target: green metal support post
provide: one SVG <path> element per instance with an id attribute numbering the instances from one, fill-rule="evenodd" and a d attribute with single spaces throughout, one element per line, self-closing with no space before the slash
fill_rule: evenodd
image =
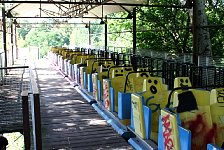
<path id="1" fill-rule="evenodd" d="M 133 54 L 136 54 L 136 8 L 134 8 L 133 11 Z"/>
<path id="2" fill-rule="evenodd" d="M 11 38 L 11 45 L 12 59 L 12 65 L 14 65 L 14 39 L 13 41 L 14 37 L 13 39 L 14 35 L 14 31 L 13 33 L 14 28 L 13 25 L 14 27 L 13 20 L 11 20 L 11 32 L 10 30 L 11 34 L 10 32 Z"/>
<path id="3" fill-rule="evenodd" d="M 88 43 L 90 47 L 91 45 L 91 23 L 89 22 L 88 28 L 89 40 L 88 38 L 89 42 Z"/>
<path id="4" fill-rule="evenodd" d="M 105 17 L 105 51 L 107 51 L 108 41 L 108 34 L 107 36 L 108 32 L 108 28 L 107 21 L 107 17 Z"/>
<path id="5" fill-rule="evenodd" d="M 6 16 L 5 12 L 6 14 L 4 5 L 3 3 L 2 12 L 2 23 L 3 37 L 2 41 L 3 45 L 3 48 L 5 56 L 5 60 L 3 61 L 5 61 L 4 64 L 5 62 L 4 67 L 7 67 L 7 54 L 6 39 Z"/>

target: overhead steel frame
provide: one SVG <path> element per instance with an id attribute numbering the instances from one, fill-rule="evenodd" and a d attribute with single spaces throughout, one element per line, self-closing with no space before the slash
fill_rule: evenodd
<path id="1" fill-rule="evenodd" d="M 110 0 L 82 0 L 78 2 L 74 1 L 55 1 L 51 0 L 47 1 L 43 1 L 39 0 L 41 1 L 3 1 L 2 3 L 13 3 L 17 4 L 8 10 L 8 14 L 12 10 L 18 6 L 23 3 L 26 4 L 40 4 L 40 15 L 35 17 L 25 17 L 27 16 L 19 17 L 15 17 L 13 18 L 101 18 L 101 16 L 98 16 L 96 15 L 92 17 L 85 17 L 85 15 L 87 15 L 90 10 L 98 6 L 102 5 L 102 6 L 106 5 L 111 6 L 118 6 L 125 11 L 129 13 L 131 12 L 124 7 L 124 6 L 128 6 L 137 7 L 137 6 L 154 7 L 174 8 L 189 8 L 185 6 L 167 5 L 154 5 L 144 4 L 124 3 L 115 3 L 114 1 Z M 49 10 L 44 9 L 43 10 L 41 6 L 45 5 L 43 4 L 50 4 L 54 5 L 59 8 L 59 11 L 57 12 Z M 43 12 L 49 17 L 43 17 L 41 16 L 41 12 Z M 11 14 L 11 17 L 14 17 L 12 15 Z M 104 17 L 103 15 L 102 18 Z"/>
<path id="2" fill-rule="evenodd" d="M 82 16 L 88 13 L 88 11 L 89 11 L 94 8 L 98 6 L 99 5 L 94 5 L 97 4 L 101 3 L 103 5 L 109 1 L 111 0 L 101 0 L 101 2 L 98 2 L 98 0 L 82 0 L 82 2 L 81 0 L 82 4 L 70 4 L 68 9 L 67 7 L 67 11 L 61 14 L 61 16 L 69 16 L 84 17 Z M 60 4 L 58 5 L 62 5 L 62 6 L 64 5 Z M 86 3 L 87 2 L 89 3 Z"/>
<path id="3" fill-rule="evenodd" d="M 83 0 L 78 2 L 74 1 L 55 1 L 51 0 L 47 1 L 28 1 L 22 0 L 24 1 L 1 1 L 1 3 L 9 3 L 13 4 L 14 3 L 19 4 L 17 3 L 32 4 L 71 4 L 84 5 L 82 4 L 95 5 L 99 6 L 101 5 L 105 5 L 112 6 L 110 5 L 117 6 L 125 6 L 142 7 L 156 7 L 173 8 L 189 8 L 189 6 L 170 5 L 154 5 L 146 4 L 126 3 L 119 3 L 111 2 L 113 3 L 108 3 L 109 1 L 113 1 L 111 0 L 100 0 L 102 1 L 96 0 Z M 91 2 L 92 1 L 94 2 Z"/>
<path id="4" fill-rule="evenodd" d="M 104 17 L 105 16 L 98 17 L 100 16 L 90 17 L 83 16 L 89 13 L 87 12 L 94 8 L 101 5 L 104 6 L 104 5 L 111 6 L 119 6 L 123 9 L 129 13 L 132 13 L 123 6 L 145 7 L 153 7 L 174 8 L 190 8 L 187 6 L 167 5 L 154 5 L 144 4 L 124 3 L 115 3 L 114 1 L 110 0 L 82 0 L 78 2 L 74 1 L 55 1 L 51 0 L 47 1 L 43 1 L 39 0 L 41 1 L 2 1 L 3 5 L 5 3 L 17 3 L 17 5 L 13 7 L 9 10 L 9 12 L 18 6 L 22 3 L 29 4 L 40 4 L 40 16 L 38 17 L 18 17 L 10 16 L 13 18 L 99 18 L 103 19 Z M 136 52 L 136 7 L 135 9 L 134 7 L 132 16 L 133 18 L 133 54 L 137 53 Z M 48 10 L 42 9 L 41 6 L 45 4 L 52 4 L 58 7 L 60 12 L 56 12 Z M 105 24 L 105 50 L 107 46 L 107 24 Z M 48 15 L 50 17 L 42 17 L 41 15 L 41 11 Z M 128 19 L 126 18 L 107 18 L 110 19 Z M 69 7 L 68 7 L 62 4 L 69 4 Z M 90 22 L 89 24 L 89 35 L 90 33 Z M 91 44 L 91 40 L 89 37 L 89 44 Z"/>

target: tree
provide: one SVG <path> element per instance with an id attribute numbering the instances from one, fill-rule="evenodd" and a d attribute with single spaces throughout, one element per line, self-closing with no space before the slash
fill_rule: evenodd
<path id="1" fill-rule="evenodd" d="M 165 9 L 160 7 L 156 8 L 154 7 L 150 8 L 146 7 L 148 8 L 142 8 L 138 9 L 138 29 L 143 32 L 139 32 L 137 35 L 137 46 L 144 49 L 147 49 L 159 51 L 175 52 L 184 53 L 191 52 L 192 50 L 191 44 L 190 41 L 191 34 L 189 26 L 190 24 L 190 17 L 187 11 L 188 10 L 182 10 L 175 8 L 165 8 Z M 156 2 L 152 3 L 158 5 L 160 5 Z M 180 3 L 175 4 L 180 6 Z"/>
<path id="2" fill-rule="evenodd" d="M 206 4 L 206 12 L 208 19 L 208 24 L 212 26 L 214 26 L 213 27 L 209 29 L 210 33 L 211 44 L 212 54 L 214 56 L 218 56 L 223 57 L 224 55 L 224 35 L 223 37 L 224 33 L 223 26 L 222 26 L 224 23 L 224 3 L 220 0 L 208 0 L 208 2 Z"/>
<path id="3" fill-rule="evenodd" d="M 140 50 L 144 53 L 149 50 L 170 52 L 174 54 L 179 53 L 192 53 L 193 47 L 192 40 L 193 42 L 192 25 L 192 14 L 190 9 L 167 8 L 161 7 L 139 7 L 137 10 L 137 49 L 147 49 L 145 50 Z M 198 1 L 202 17 L 197 19 L 198 23 L 197 25 L 199 29 L 197 35 L 201 37 L 197 42 L 197 54 L 205 54 L 210 56 L 215 55 L 224 56 L 224 40 L 222 28 L 200 28 L 200 26 L 223 24 L 224 12 L 223 14 L 224 7 L 223 0 L 202 0 Z M 80 45 L 84 46 L 88 44 L 88 29 L 83 27 L 81 28 L 53 28 L 53 25 L 46 24 L 35 30 L 35 35 L 34 30 L 26 26 L 27 29 L 21 29 L 20 35 L 27 40 L 27 44 L 34 44 L 47 47 L 52 46 L 58 46 L 66 44 Z M 108 27 L 108 46 L 123 47 L 127 47 L 132 48 L 132 19 L 111 19 L 107 21 Z M 98 20 L 91 23 L 91 45 L 104 47 L 104 25 L 100 25 Z M 193 0 L 151 0 L 149 4 L 156 5 L 184 5 L 189 7 L 189 8 L 193 6 Z M 107 17 L 120 18 L 124 18 L 129 14 L 126 12 L 121 12 L 119 13 L 111 14 Z M 36 36 L 39 39 L 32 39 Z M 211 41 L 211 47 L 210 45 L 209 38 Z M 44 44 L 40 44 L 41 40 Z M 31 32 L 33 37 L 30 36 Z M 27 38 L 28 34 L 30 38 Z"/>
<path id="4" fill-rule="evenodd" d="M 104 45 L 104 38 L 103 40 L 104 34 L 103 35 L 104 31 L 104 25 L 100 25 L 98 21 L 95 21 L 91 23 L 90 28 L 91 45 L 94 46 L 99 46 L 103 47 Z"/>
<path id="5" fill-rule="evenodd" d="M 71 45 L 80 46 L 87 46 L 88 44 L 88 28 L 86 28 L 83 26 L 84 27 L 79 27 L 73 28 L 72 32 L 70 36 Z"/>
<path id="6" fill-rule="evenodd" d="M 121 47 L 130 47 L 132 44 L 132 19 L 111 19 L 107 21 L 108 25 L 108 34 L 109 32 L 108 39 L 108 46 L 118 45 L 116 46 Z M 117 13 L 109 15 L 109 17 L 114 18 L 126 18 L 128 14 L 127 12 L 119 12 L 121 13 Z"/>
<path id="7" fill-rule="evenodd" d="M 61 47 L 65 45 L 67 45 L 67 47 L 70 43 L 70 35 L 72 31 L 73 30 L 69 27 L 57 28 L 52 28 L 52 25 L 47 24 L 43 24 L 38 28 L 33 28 L 30 30 L 26 36 L 25 40 L 26 42 L 26 46 L 36 46 L 40 48 L 40 53 L 41 57 L 42 57 L 47 54 L 48 51 L 50 47 L 54 47 L 56 46 Z"/>
<path id="8" fill-rule="evenodd" d="M 19 29 L 18 27 L 18 33 L 19 37 L 23 39 L 24 41 L 27 34 L 28 34 L 32 27 L 30 24 L 22 24 L 21 24 Z M 24 23 L 28 23 L 28 21 L 24 21 Z"/>

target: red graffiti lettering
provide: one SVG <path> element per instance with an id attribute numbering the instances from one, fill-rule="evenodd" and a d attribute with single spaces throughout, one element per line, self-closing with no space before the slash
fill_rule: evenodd
<path id="1" fill-rule="evenodd" d="M 183 122 L 183 127 L 189 129 L 191 131 L 192 135 L 192 150 L 206 149 L 207 144 L 210 143 L 214 143 L 215 135 L 217 129 L 217 125 L 216 124 L 212 124 L 212 126 L 209 126 L 209 122 L 204 115 L 200 114 L 197 114 L 196 118 L 194 119 Z"/>
<path id="2" fill-rule="evenodd" d="M 164 145 L 166 150 L 170 150 L 174 149 L 174 144 L 171 134 L 172 136 L 172 129 L 170 121 L 169 120 L 170 116 L 169 114 L 167 115 L 163 117 L 162 117 L 163 133 L 164 141 Z"/>
<path id="3" fill-rule="evenodd" d="M 97 87 L 95 81 L 93 81 L 93 95 L 96 99 L 97 97 Z"/>
<path id="4" fill-rule="evenodd" d="M 109 88 L 110 88 L 105 80 L 103 83 L 104 94 L 103 92 L 104 100 L 104 104 L 105 108 L 109 109 L 110 105 L 109 96 Z"/>

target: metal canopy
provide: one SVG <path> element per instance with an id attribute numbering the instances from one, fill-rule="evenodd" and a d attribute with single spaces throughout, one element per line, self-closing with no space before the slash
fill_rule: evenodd
<path id="1" fill-rule="evenodd" d="M 65 1 L 61 0 L 61 1 L 46 0 L 36 1 L 32 0 L 30 1 L 11 0 L 7 1 L 4 1 L 5 5 L 9 7 L 6 10 L 8 15 L 6 16 L 9 18 L 44 18 L 89 18 L 86 20 L 100 18 L 104 18 L 106 15 L 117 12 L 125 11 L 130 13 L 134 7 L 138 6 L 139 5 L 145 5 L 147 4 L 147 0 L 96 0 L 75 0 Z"/>

